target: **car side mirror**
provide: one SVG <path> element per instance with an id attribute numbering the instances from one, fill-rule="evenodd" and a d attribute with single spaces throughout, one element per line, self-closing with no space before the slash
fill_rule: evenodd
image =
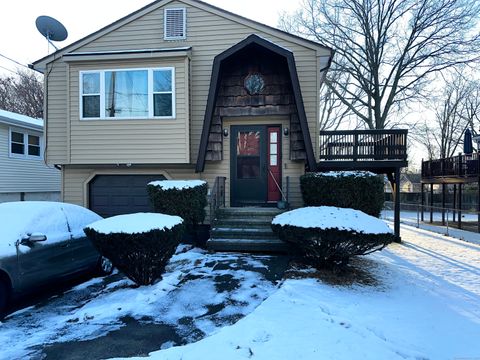
<path id="1" fill-rule="evenodd" d="M 43 234 L 39 233 L 35 233 L 29 235 L 25 238 L 20 241 L 20 244 L 25 245 L 30 245 L 37 242 L 42 242 L 47 240 L 47 236 Z"/>

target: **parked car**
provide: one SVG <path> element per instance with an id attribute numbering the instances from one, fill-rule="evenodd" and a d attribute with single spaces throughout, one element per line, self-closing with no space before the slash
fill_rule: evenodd
<path id="1" fill-rule="evenodd" d="M 26 293 L 34 292 L 39 286 L 54 283 L 72 276 L 97 269 L 101 273 L 106 274 L 112 272 L 112 266 L 108 259 L 101 257 L 83 232 L 85 226 L 102 218 L 98 214 L 76 205 L 57 202 L 42 202 L 27 201 L 4 203 L 0 204 L 0 316 L 5 313 L 7 306 L 11 300 Z"/>

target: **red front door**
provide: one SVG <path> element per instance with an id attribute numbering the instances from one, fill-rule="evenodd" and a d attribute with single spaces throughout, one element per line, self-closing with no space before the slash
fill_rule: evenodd
<path id="1" fill-rule="evenodd" d="M 267 176 L 268 180 L 268 191 L 267 202 L 275 202 L 281 200 L 281 194 L 280 190 L 281 186 L 281 153 L 280 142 L 281 140 L 280 127 L 268 127 L 267 156 L 267 166 L 268 172 Z"/>

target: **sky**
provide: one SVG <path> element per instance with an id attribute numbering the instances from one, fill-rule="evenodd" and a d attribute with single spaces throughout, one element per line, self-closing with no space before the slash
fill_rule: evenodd
<path id="1" fill-rule="evenodd" d="M 66 28 L 69 34 L 68 39 L 56 45 L 63 47 L 152 2 L 152 0 L 83 0 L 79 1 L 55 0 L 17 0 L 7 1 L 3 0 L 0 9 L 0 54 L 26 65 L 48 54 L 49 49 L 46 41 L 38 32 L 35 25 L 36 18 L 41 15 L 48 15 L 60 21 Z M 206 2 L 271 26 L 276 26 L 278 21 L 278 15 L 283 11 L 291 12 L 299 6 L 299 0 L 203 0 Z M 7 69 L 14 71 L 20 66 L 0 56 L 0 75 L 11 73 Z M 49 47 L 51 53 L 53 48 Z"/>

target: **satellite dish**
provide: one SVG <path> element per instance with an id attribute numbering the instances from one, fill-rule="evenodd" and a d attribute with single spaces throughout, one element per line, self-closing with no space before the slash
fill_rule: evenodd
<path id="1" fill-rule="evenodd" d="M 47 16 L 39 16 L 36 20 L 36 26 L 39 32 L 46 38 L 48 43 L 52 45 L 57 51 L 59 49 L 51 41 L 62 41 L 66 39 L 68 35 L 66 28 L 57 20 L 51 17 Z"/>

